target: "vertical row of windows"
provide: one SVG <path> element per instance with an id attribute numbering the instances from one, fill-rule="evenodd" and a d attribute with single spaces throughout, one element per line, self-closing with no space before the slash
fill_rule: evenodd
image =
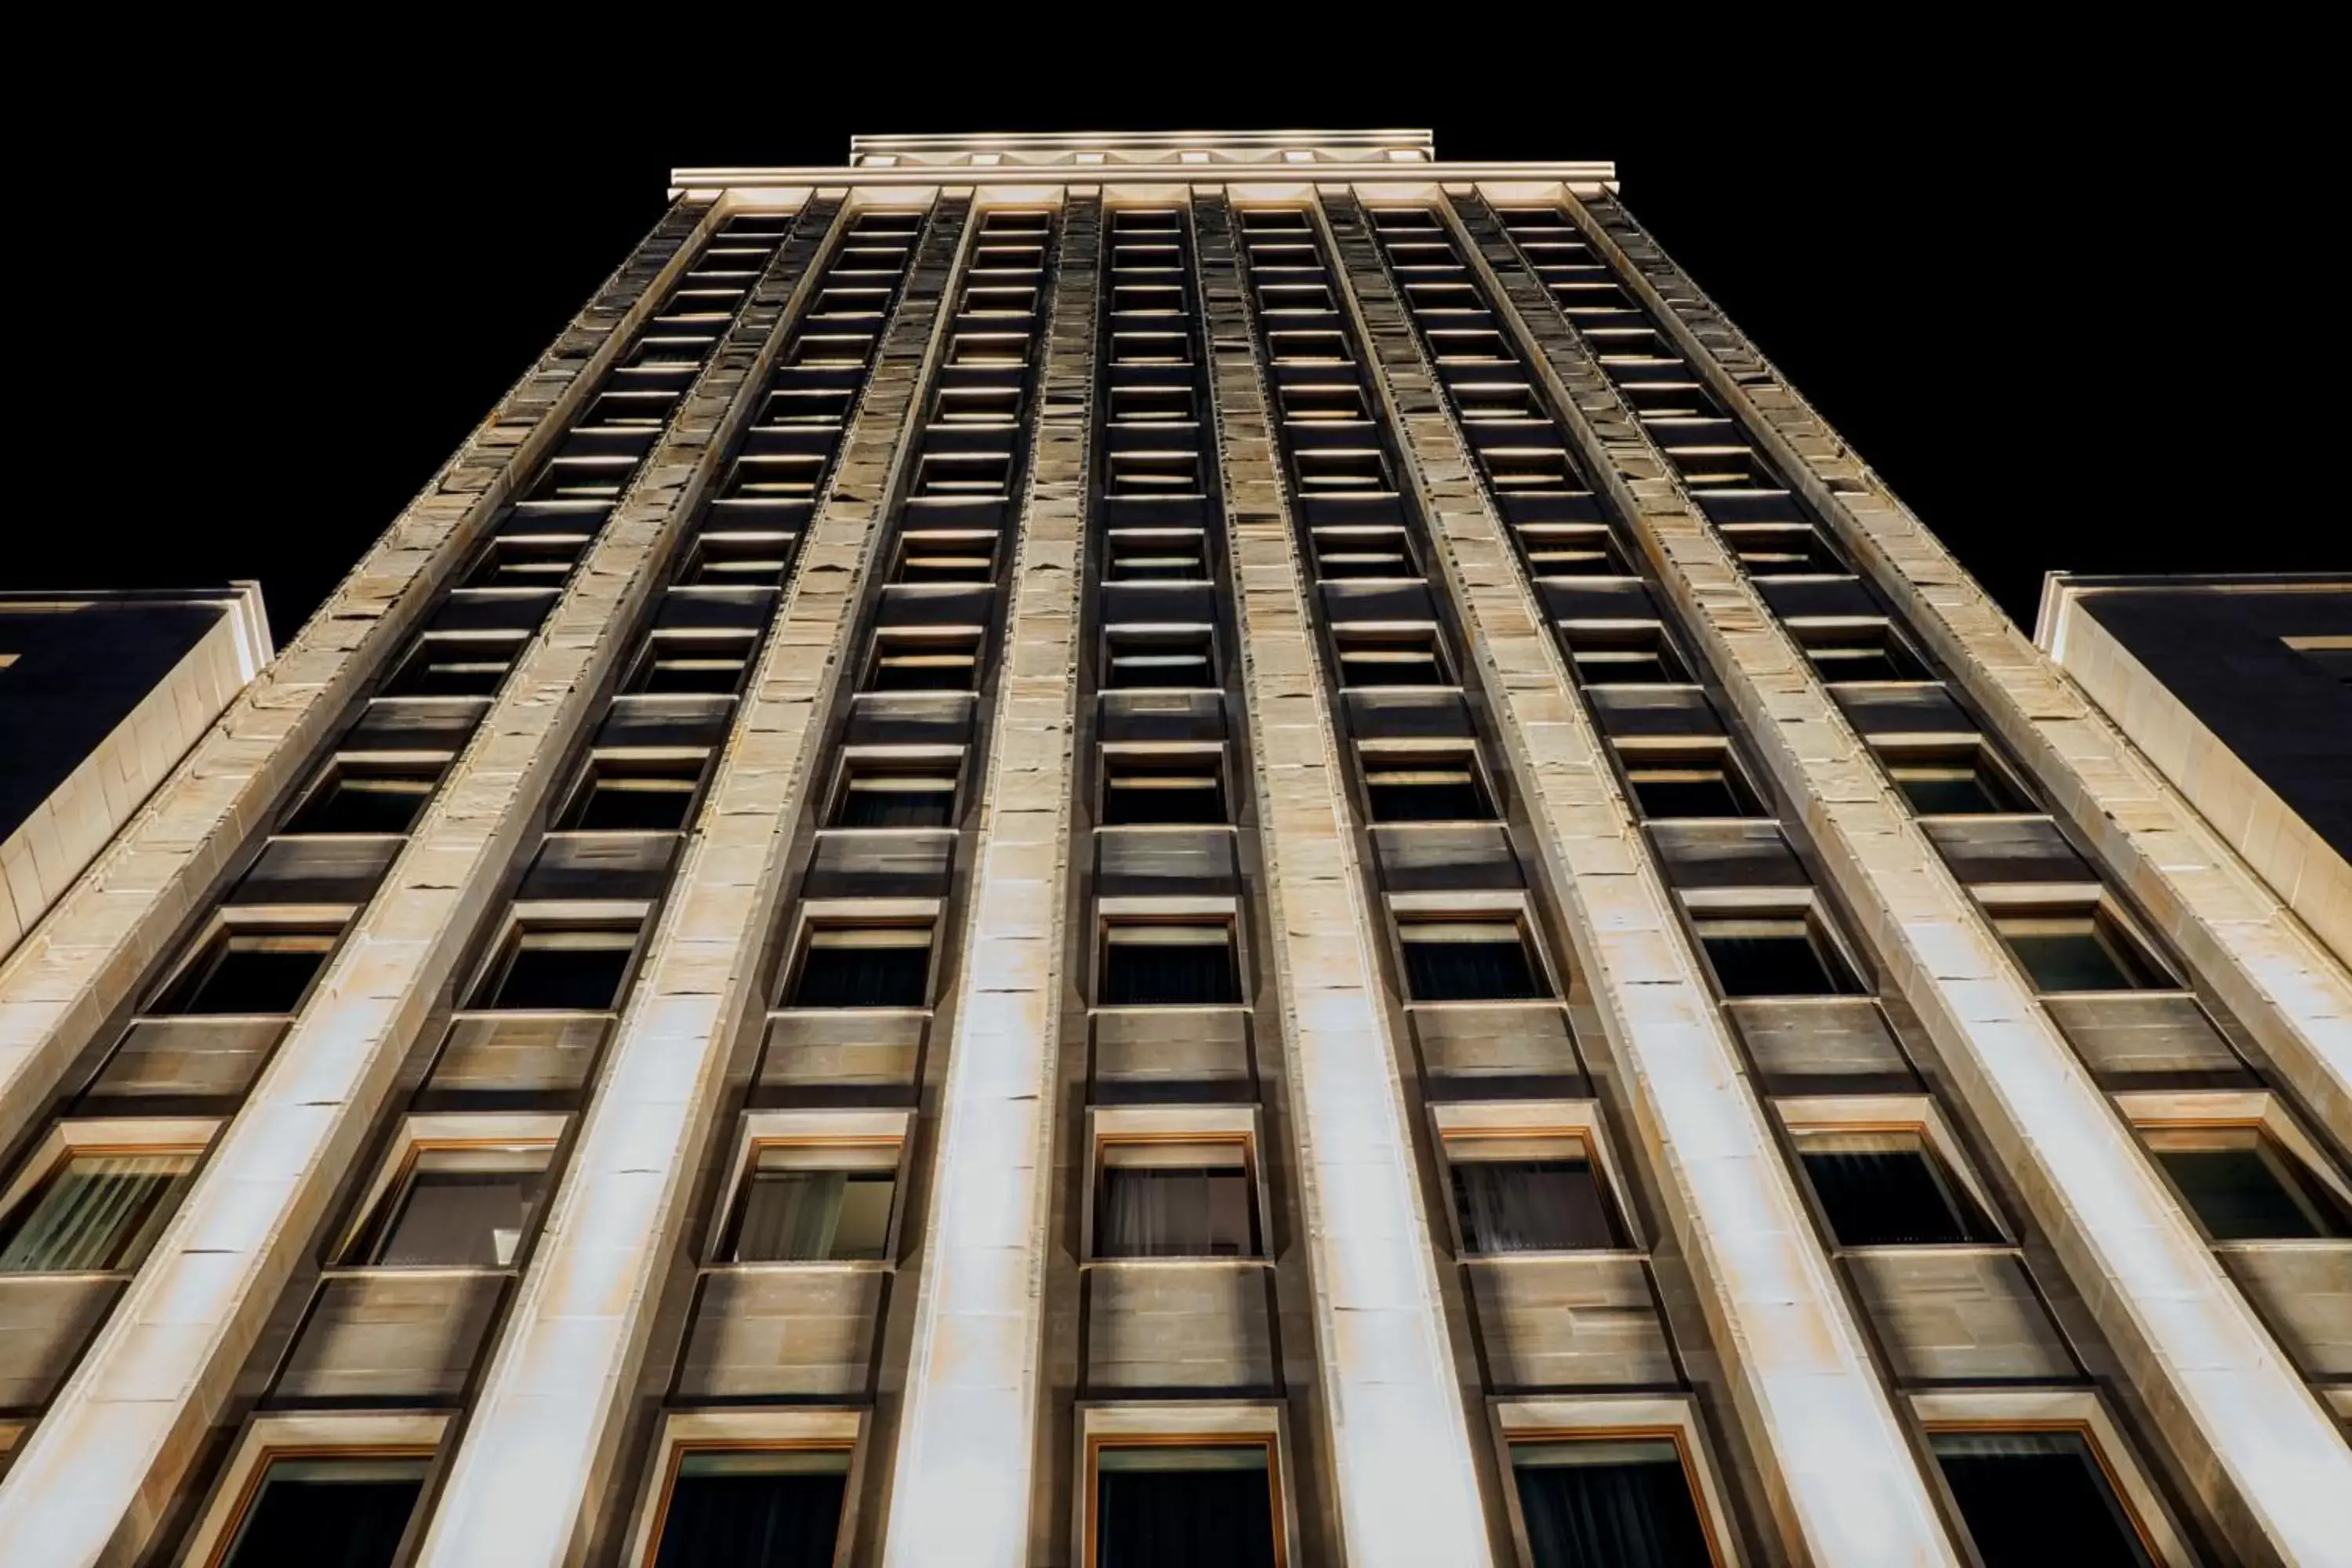
<path id="1" fill-rule="evenodd" d="M 501 512 L 372 691 L 344 718 L 317 763 L 282 807 L 253 859 L 147 984 L 130 1020 L 0 1187 L 0 1289 L 15 1279 L 47 1291 L 51 1311 L 68 1291 L 94 1316 L 120 1289 L 164 1226 L 220 1124 L 235 1111 L 357 912 L 373 894 L 446 772 L 482 716 L 790 226 L 787 219 L 735 219 L 718 230 L 593 394 L 577 421 Z M 527 1174 L 485 1173 L 436 1152 L 402 1178 L 398 1212 L 371 1228 L 365 1246 L 396 1261 L 447 1226 L 441 1215 L 457 1186 L 508 1183 L 510 1209 L 528 1205 Z M 7 1403 L 37 1410 L 68 1369 L 61 1361 L 48 1376 L 11 1383 Z M 495 1256 L 494 1225 L 462 1240 L 471 1255 Z"/>

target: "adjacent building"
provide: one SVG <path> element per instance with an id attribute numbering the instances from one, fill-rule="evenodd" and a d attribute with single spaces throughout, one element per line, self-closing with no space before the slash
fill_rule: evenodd
<path id="1" fill-rule="evenodd" d="M 2000 610 L 1635 222 L 1606 163 L 1445 163 L 1419 132 L 858 139 L 846 167 L 679 170 L 667 216 L 0 972 L 0 1537 L 23 1562 L 396 1564 L 1276 1565 L 2315 1563 L 2352 1562 L 2352 974 L 2271 865 L 2159 751 L 2153 764 Z"/>

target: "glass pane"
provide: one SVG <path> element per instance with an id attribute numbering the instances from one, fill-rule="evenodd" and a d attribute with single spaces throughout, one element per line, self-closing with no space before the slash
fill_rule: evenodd
<path id="1" fill-rule="evenodd" d="M 1374 819 L 1381 822 L 1491 820 L 1493 814 L 1487 807 L 1472 773 L 1465 766 L 1381 769 L 1366 773 L 1367 790 Z"/>
<path id="2" fill-rule="evenodd" d="M 2040 991 L 2047 993 L 2149 988 L 2160 984 L 2116 933 L 2095 917 L 2000 920 L 1998 930 Z"/>
<path id="3" fill-rule="evenodd" d="M 2332 1194 L 2303 1173 L 2292 1157 L 2254 1129 L 2240 1133 L 2150 1134 L 2151 1151 L 2210 1234 L 2219 1241 L 2338 1237 L 2347 1234 L 2347 1217 Z"/>
<path id="4" fill-rule="evenodd" d="M 289 834 L 405 834 L 434 791 L 436 776 L 340 772 L 311 794 L 284 830 Z"/>
<path id="5" fill-rule="evenodd" d="M 1270 1479 L 1262 1448 L 1196 1449 L 1137 1447 L 1100 1449 L 1097 1480 L 1097 1568 L 1273 1568 L 1275 1525 Z"/>
<path id="6" fill-rule="evenodd" d="M 2061 1563 L 2071 1568 L 2151 1568 L 2149 1558 L 2083 1436 L 2076 1432 L 1947 1433 L 1931 1434 L 1930 1443 L 1986 1568 L 2041 1568 Z"/>
<path id="7" fill-rule="evenodd" d="M 1671 1440 L 1579 1442 L 1514 1446 L 1513 1472 L 1535 1568 L 1712 1568 L 1706 1536 L 1678 1450 Z"/>
<path id="8" fill-rule="evenodd" d="M 287 1459 L 271 1462 L 224 1559 L 224 1568 L 385 1568 L 392 1563 L 422 1489 L 428 1461 L 423 1458 Z"/>
<path id="9" fill-rule="evenodd" d="M 738 1262 L 878 1259 L 884 1257 L 895 1184 L 891 1173 L 780 1169 L 755 1171 L 747 1182 L 731 1256 Z"/>
<path id="10" fill-rule="evenodd" d="M 663 1517 L 656 1568 L 832 1568 L 845 1493 L 848 1455 L 825 1452 L 689 1452 L 682 1456 Z"/>
<path id="11" fill-rule="evenodd" d="M 1213 942 L 1114 941 L 1108 944 L 1106 958 L 1103 1003 L 1111 1005 L 1229 1005 L 1238 1000 L 1230 945 L 1221 940 Z"/>
<path id="12" fill-rule="evenodd" d="M 1895 764 L 1891 774 L 1916 813 L 1923 815 L 1977 815 L 2012 812 L 2020 808 L 2004 789 L 1998 787 L 1975 766 L 1960 763 L 1948 764 Z"/>
<path id="13" fill-rule="evenodd" d="M 371 1262 L 387 1266 L 511 1266 L 545 1187 L 547 1151 L 541 1150 L 420 1151 L 405 1187 L 396 1194 Z"/>
<path id="14" fill-rule="evenodd" d="M 1099 1200 L 1097 1252 L 1103 1257 L 1256 1257 L 1248 1175 L 1239 1167 L 1129 1167 L 1107 1166 Z"/>
<path id="15" fill-rule="evenodd" d="M 1846 1247 L 1954 1244 L 1988 1238 L 1971 1213 L 1949 1189 L 1925 1149 L 1913 1142 L 1910 1147 L 1853 1148 L 1802 1146 L 1799 1154 L 1840 1245 Z"/>
<path id="16" fill-rule="evenodd" d="M 92 1271 L 135 1268 L 169 1216 L 197 1158 L 191 1152 L 72 1154 L 34 1191 L 0 1228 L 0 1272 Z"/>
<path id="17" fill-rule="evenodd" d="M 593 775 L 575 796 L 569 816 L 560 826 L 573 830 L 674 831 L 682 827 L 700 774 L 698 763 L 658 771 L 610 768 L 600 764 Z"/>
<path id="18" fill-rule="evenodd" d="M 1418 940 L 1408 930 L 1403 944 L 1409 992 L 1413 1001 L 1537 999 L 1549 995 L 1515 931 L 1503 940 Z"/>
<path id="19" fill-rule="evenodd" d="M 796 1007 L 917 1007 L 925 1004 L 929 966 L 929 946 L 818 945 L 809 948 L 790 1005 Z"/>
<path id="20" fill-rule="evenodd" d="M 1779 928 L 1756 922 L 1702 926 L 1700 938 L 1725 994 L 1731 997 L 1832 994 L 1846 992 L 1840 970 L 1833 969 L 1807 928 L 1794 921 Z"/>
<path id="21" fill-rule="evenodd" d="M 878 773 L 854 775 L 838 804 L 836 826 L 864 828 L 934 827 L 951 826 L 956 784 L 952 776 Z"/>
<path id="22" fill-rule="evenodd" d="M 489 998 L 477 1005 L 498 1009 L 605 1010 L 613 1006 L 634 945 L 627 938 L 613 942 L 581 941 L 582 933 L 527 933 L 512 951 Z"/>
<path id="23" fill-rule="evenodd" d="M 1166 824 L 1212 824 L 1228 821 L 1223 801 L 1220 773 L 1212 767 L 1187 770 L 1169 769 L 1115 772 L 1109 778 L 1105 802 L 1105 823 L 1111 826 Z"/>
<path id="24" fill-rule="evenodd" d="M 1631 784 L 1645 816 L 1655 818 L 1715 818 L 1745 816 L 1750 814 L 1741 794 L 1720 768 L 1638 769 L 1629 773 Z"/>
<path id="25" fill-rule="evenodd" d="M 1466 1247 L 1475 1254 L 1608 1248 L 1619 1244 L 1589 1161 L 1581 1160 L 1456 1160 L 1451 1167 L 1457 1213 Z"/>
<path id="26" fill-rule="evenodd" d="M 333 947 L 334 936 L 321 933 L 252 934 L 217 936 L 167 994 L 151 1010 L 157 1013 L 209 1016 L 292 1013 Z"/>

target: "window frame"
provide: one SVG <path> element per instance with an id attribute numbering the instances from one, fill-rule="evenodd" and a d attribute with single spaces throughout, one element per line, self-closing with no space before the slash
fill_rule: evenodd
<path id="1" fill-rule="evenodd" d="M 159 1155 L 191 1154 L 190 1185 L 202 1176 L 207 1156 L 226 1119 L 219 1117 L 100 1117 L 96 1118 L 58 1118 L 17 1161 L 0 1191 L 0 1234 L 20 1217 L 20 1212 L 69 1161 L 80 1155 L 110 1153 Z M 16 1271 L 0 1278 L 131 1278 L 147 1255 L 128 1268 Z"/>
<path id="2" fill-rule="evenodd" d="M 1871 970 L 1860 962 L 1858 952 L 1824 906 L 1817 889 L 1685 889 L 1677 893 L 1697 963 L 1712 987 L 1718 1005 L 1751 1001 L 1816 1000 L 1839 997 L 1874 999 L 1879 993 Z M 1801 921 L 1832 981 L 1844 981 L 1844 985 L 1823 992 L 1733 994 L 1725 984 L 1705 943 L 1707 927 L 1721 923 L 1753 923 Z"/>
<path id="3" fill-rule="evenodd" d="M 1916 819 L 1929 822 L 1969 822 L 2004 818 L 2041 818 L 2049 815 L 2035 808 L 2033 795 L 1982 735 L 1963 737 L 1891 737 L 1874 739 L 1870 743 L 1890 787 Z M 1990 794 L 2017 802 L 2014 808 L 1990 812 L 1940 813 L 1920 811 L 1911 801 L 1895 772 L 1896 768 L 1933 765 L 1945 759 L 1962 759 L 1978 779 L 1990 781 Z"/>
<path id="4" fill-rule="evenodd" d="M 1254 1103 L 1210 1106 L 1138 1105 L 1089 1107 L 1086 1117 L 1087 1155 L 1085 1192 L 1080 1207 L 1082 1268 L 1102 1264 L 1151 1266 L 1249 1265 L 1271 1267 L 1275 1257 L 1267 1183 L 1261 1155 L 1263 1131 L 1259 1109 Z M 1232 1145 L 1238 1148 L 1251 1204 L 1251 1237 L 1255 1251 L 1230 1257 L 1206 1254 L 1168 1257 L 1135 1257 L 1106 1254 L 1099 1248 L 1099 1200 L 1109 1165 L 1106 1153 L 1115 1146 L 1156 1145 Z"/>
<path id="5" fill-rule="evenodd" d="M 2095 1392 L 2084 1389 L 1982 1388 L 1911 1394 L 1910 1401 L 1921 1432 L 2074 1431 L 2083 1436 L 2150 1558 L 2166 1568 L 2192 1568 L 2198 1560 L 2186 1548 L 2179 1527 Z M 1948 1496 L 1940 1464 L 1931 1451 L 1925 1454 L 1933 1486 Z M 1953 1522 L 1966 1528 L 1956 1504 L 1948 1510 Z"/>
<path id="6" fill-rule="evenodd" d="M 285 1458 L 425 1458 L 427 1466 L 417 1509 L 411 1516 L 406 1535 L 413 1540 L 447 1456 L 444 1440 L 451 1415 L 446 1413 L 344 1413 L 269 1412 L 250 1416 L 198 1514 L 178 1562 L 205 1568 L 221 1568 L 272 1464 Z"/>
<path id="7" fill-rule="evenodd" d="M 467 1015 L 608 1016 L 616 1017 L 625 1008 L 638 965 L 644 958 L 651 906 L 642 901 L 515 903 L 485 948 L 466 987 L 457 994 L 466 999 L 457 1011 Z M 599 1008 L 504 1007 L 493 999 L 510 972 L 513 957 L 534 934 L 583 933 L 635 931 L 610 1004 Z"/>
<path id="8" fill-rule="evenodd" d="M 576 767 L 557 809 L 549 816 L 549 835 L 686 835 L 692 832 L 716 771 L 709 750 L 701 748 L 597 749 Z M 677 827 L 593 827 L 572 825 L 573 817 L 585 810 L 601 778 L 675 777 L 659 770 L 694 768 L 695 776 L 683 793 L 685 799 L 682 820 Z"/>
<path id="9" fill-rule="evenodd" d="M 1598 1101 L 1581 1100 L 1436 1102 L 1429 1108 L 1439 1161 L 1449 1235 L 1455 1260 L 1462 1262 L 1527 1258 L 1647 1255 L 1648 1245 L 1629 1202 Z M 1476 1142 L 1497 1142 L 1572 1140 L 1581 1144 L 1603 1208 L 1617 1235 L 1613 1246 L 1505 1254 L 1474 1251 L 1462 1233 L 1458 1204 L 1454 1201 L 1452 1179 L 1456 1144 Z"/>
<path id="10" fill-rule="evenodd" d="M 1515 1446 L 1586 1441 L 1673 1441 L 1677 1450 L 1715 1568 L 1738 1568 L 1737 1536 L 1724 1503 L 1724 1494 L 1696 1405 L 1685 1396 L 1592 1394 L 1563 1398 L 1488 1400 L 1489 1439 L 1499 1459 L 1504 1502 L 1517 1564 L 1533 1565 L 1534 1560 L 1517 1483 L 1512 1451 Z"/>
<path id="11" fill-rule="evenodd" d="M 959 746 L 845 747 L 840 753 L 824 799 L 821 832 L 941 833 L 957 831 L 963 816 L 965 775 L 965 748 Z M 944 826 L 903 827 L 866 827 L 840 824 L 837 820 L 859 778 L 870 778 L 882 775 L 946 777 L 950 784 L 949 820 Z"/>
<path id="12" fill-rule="evenodd" d="M 1543 936 L 1544 930 L 1525 895 L 1517 892 L 1481 894 L 1466 892 L 1388 894 L 1388 939 L 1395 965 L 1399 1002 L 1408 1012 L 1420 1008 L 1564 1006 L 1569 996 Z M 1516 927 L 1520 950 L 1540 991 L 1538 995 L 1519 997 L 1419 998 L 1412 994 L 1405 932 L 1409 928 L 1456 925 L 1501 925 L 1507 922 Z"/>
<path id="13" fill-rule="evenodd" d="M 908 1149 L 913 1116 L 907 1110 L 755 1110 L 745 1113 L 737 1130 L 724 1176 L 707 1220 L 702 1256 L 703 1267 L 714 1269 L 818 1268 L 875 1270 L 894 1268 L 903 1244 L 907 1218 Z M 738 1210 L 747 1194 L 759 1161 L 771 1148 L 874 1150 L 894 1148 L 892 1209 L 885 1229 L 884 1257 L 878 1259 L 738 1260 L 725 1256 L 738 1230 Z"/>
<path id="14" fill-rule="evenodd" d="M 1982 885 L 1970 888 L 1996 942 L 2036 999 L 2191 993 L 2174 963 L 2103 884 L 2047 886 Z M 2117 969 L 2128 976 L 2135 962 L 2158 983 L 2086 990 L 2043 990 L 2011 943 L 2004 922 L 2030 921 L 2089 920 L 2095 934 L 2104 933 L 2110 944 L 2119 943 L 2126 952 Z"/>
<path id="15" fill-rule="evenodd" d="M 528 1259 L 533 1237 L 548 1217 L 562 1174 L 560 1161 L 571 1118 L 563 1112 L 448 1112 L 412 1114 L 404 1119 L 375 1162 L 372 1176 L 350 1206 L 321 1266 L 335 1272 L 431 1270 L 514 1273 L 520 1276 Z M 514 1262 L 502 1265 L 454 1263 L 388 1264 L 362 1259 L 354 1255 L 363 1241 L 380 1238 L 383 1226 L 394 1217 L 385 1205 L 400 1203 L 409 1190 L 419 1155 L 436 1151 L 542 1147 L 546 1152 L 544 1194 L 530 1219 L 530 1231 L 520 1238 Z"/>
<path id="16" fill-rule="evenodd" d="M 867 1452 L 868 1413 L 857 1408 L 814 1405 L 740 1409 L 693 1409 L 666 1411 L 649 1450 L 623 1562 L 635 1568 L 652 1568 L 658 1555 L 661 1535 L 682 1460 L 692 1452 L 846 1452 L 850 1456 L 833 1568 L 848 1568 L 856 1537 L 857 1512 Z"/>
<path id="17" fill-rule="evenodd" d="M 1933 1097 L 1923 1095 L 1792 1096 L 1773 1098 L 1769 1102 L 1783 1133 L 1793 1176 L 1817 1221 L 1825 1246 L 1832 1252 L 1883 1252 L 1932 1247 L 1937 1250 L 2009 1250 L 2018 1247 L 2018 1232 L 2006 1220 Z M 1829 1214 L 1800 1157 L 1806 1137 L 1845 1134 L 1915 1135 L 1990 1233 L 1991 1239 L 1936 1243 L 1900 1243 L 1850 1247 L 1839 1240 Z"/>
<path id="18" fill-rule="evenodd" d="M 2147 1133 L 2170 1131 L 2251 1131 L 2272 1140 L 2299 1168 L 2303 1178 L 2327 1190 L 2348 1215 L 2352 1213 L 2352 1184 L 2287 1107 L 2270 1090 L 2151 1090 L 2118 1092 L 2111 1096 L 2161 1182 L 2208 1245 L 2219 1250 L 2305 1245 L 2344 1247 L 2346 1237 L 2223 1239 L 2214 1237 L 2148 1145 Z"/>
<path id="19" fill-rule="evenodd" d="M 1228 1009 L 1249 1007 L 1253 990 L 1243 922 L 1234 898 L 1097 897 L 1087 996 L 1089 1011 L 1171 1007 Z M 1129 928 L 1171 926 L 1222 929 L 1234 979 L 1234 999 L 1228 1002 L 1171 1004 L 1115 1002 L 1105 999 L 1114 931 Z"/>
<path id="20" fill-rule="evenodd" d="M 182 946 L 161 980 L 149 987 L 134 1016 L 142 1018 L 297 1018 L 315 994 L 320 980 L 334 962 L 358 910 L 348 905 L 223 906 L 215 910 Z M 327 941 L 320 962 L 292 1006 L 285 1012 L 263 1013 L 165 1011 L 162 1005 L 191 984 L 195 972 L 217 948 L 247 936 L 325 937 Z"/>
<path id="21" fill-rule="evenodd" d="M 1301 1563 L 1296 1504 L 1288 1480 L 1293 1464 L 1286 1409 L 1279 1401 L 1168 1401 L 1082 1402 L 1077 1405 L 1074 1437 L 1073 1535 L 1079 1568 L 1100 1568 L 1097 1516 L 1099 1454 L 1106 1448 L 1261 1447 L 1265 1451 L 1274 1527 L 1273 1554 L 1276 1568 Z"/>
<path id="22" fill-rule="evenodd" d="M 1378 828 L 1471 825 L 1500 827 L 1507 821 L 1501 798 L 1479 746 L 1474 742 L 1456 740 L 1434 741 L 1401 740 L 1359 742 L 1356 773 L 1367 825 Z M 1378 813 L 1372 791 L 1374 772 L 1454 769 L 1466 771 L 1471 787 L 1479 796 L 1488 814 L 1476 817 L 1383 819 Z"/>
<path id="23" fill-rule="evenodd" d="M 1759 787 L 1726 735 L 1687 737 L 1636 737 L 1617 741 L 1613 747 L 1628 798 L 1643 823 L 1719 822 L 1766 822 L 1778 820 L 1780 815 L 1769 795 Z M 1634 773 L 1638 771 L 1660 771 L 1678 768 L 1692 772 L 1718 771 L 1736 804 L 1746 808 L 1732 814 L 1693 817 L 1685 815 L 1654 813 L 1643 803 Z"/>
<path id="24" fill-rule="evenodd" d="M 303 787 L 283 813 L 272 837 L 310 839 L 347 839 L 374 837 L 407 837 L 438 796 L 455 758 L 447 753 L 336 752 L 312 771 Z M 426 784 L 406 827 L 362 832 L 319 830 L 296 826 L 348 778 L 421 780 Z"/>
<path id="25" fill-rule="evenodd" d="M 778 984 L 773 988 L 769 1011 L 791 1013 L 835 1013 L 855 1012 L 930 1013 L 938 1005 L 943 908 L 941 900 L 803 900 L 792 931 Z M 819 944 L 818 938 L 834 932 L 883 929 L 920 929 L 928 932 L 928 957 L 922 1002 L 870 1008 L 831 1008 L 799 1006 L 793 1000 L 800 985 L 809 952 Z"/>
<path id="26" fill-rule="evenodd" d="M 1106 742 L 1098 748 L 1094 784 L 1093 825 L 1099 829 L 1155 831 L 1160 830 L 1205 831 L 1236 826 L 1238 804 L 1223 742 Z M 1213 774 L 1223 816 L 1212 822 L 1114 823 L 1109 820 L 1114 775 L 1157 771 L 1198 771 Z"/>

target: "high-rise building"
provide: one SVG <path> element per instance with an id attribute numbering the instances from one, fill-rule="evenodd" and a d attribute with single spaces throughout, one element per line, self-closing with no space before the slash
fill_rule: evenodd
<path id="1" fill-rule="evenodd" d="M 2028 639 L 1634 222 L 1605 163 L 1444 163 L 1421 132 L 861 138 L 846 168 L 685 170 L 654 231 L 0 973 L 0 1409 L 9 1413 L 0 1542 L 27 1563 L 1161 1567 L 2341 1563 L 2352 1551 L 2352 976 L 2235 848 Z"/>

